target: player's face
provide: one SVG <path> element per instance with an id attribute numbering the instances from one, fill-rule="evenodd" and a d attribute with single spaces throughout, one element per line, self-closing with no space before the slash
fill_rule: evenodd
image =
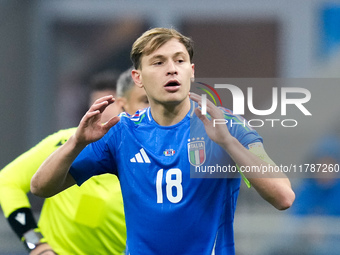
<path id="1" fill-rule="evenodd" d="M 149 106 L 149 102 L 145 91 L 144 89 L 139 87 L 136 85 L 135 84 L 131 90 L 130 90 L 123 107 L 126 112 L 130 114 L 134 114 L 137 110 L 145 108 Z"/>
<path id="2" fill-rule="evenodd" d="M 119 104 L 113 103 L 106 108 L 105 111 L 103 111 L 101 119 L 102 123 L 104 123 L 108 121 L 108 120 L 122 112 L 122 108 L 118 105 Z M 116 96 L 115 90 L 106 89 L 108 90 L 96 91 L 92 92 L 90 96 L 90 104 L 91 106 L 94 102 L 96 100 L 104 96 L 110 95 Z"/>
<path id="3" fill-rule="evenodd" d="M 185 46 L 176 39 L 171 39 L 158 49 L 146 56 L 142 56 L 141 61 L 141 69 L 132 74 L 137 85 L 145 88 L 147 94 L 151 105 L 153 104 L 178 104 L 188 97 L 188 92 L 189 94 L 191 80 L 194 76 L 194 65 L 190 63 L 190 58 Z"/>

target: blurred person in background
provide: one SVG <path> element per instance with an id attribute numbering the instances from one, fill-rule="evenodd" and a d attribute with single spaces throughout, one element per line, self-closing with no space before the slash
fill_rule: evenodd
<path id="1" fill-rule="evenodd" d="M 81 188 L 75 185 L 66 191 L 45 200 L 43 205 L 38 224 L 36 223 L 27 194 L 30 188 L 30 180 L 42 162 L 55 150 L 65 143 L 76 130 L 76 128 L 61 130 L 49 136 L 32 148 L 18 157 L 0 171 L 0 203 L 5 216 L 13 230 L 25 245 L 30 255 L 73 254 L 81 255 L 96 254 L 121 254 L 125 251 L 126 231 L 122 197 L 119 182 L 116 176 L 110 175 L 101 175 L 90 178 Z M 114 103 L 107 108 L 101 119 L 103 123 L 113 116 L 117 115 L 122 111 L 123 107 L 129 110 L 128 114 L 132 114 L 140 108 L 144 108 L 148 104 L 145 100 L 141 103 L 132 103 L 134 94 L 137 98 L 139 93 L 145 95 L 144 89 L 134 90 L 134 83 L 128 70 L 124 75 L 124 82 L 119 82 L 122 92 L 121 97 L 129 94 L 128 98 L 119 98 L 119 104 Z M 97 99 L 106 95 L 112 95 L 116 98 L 116 86 L 118 75 L 113 72 L 103 72 L 94 76 L 90 83 L 91 89 L 89 100 L 90 105 Z"/>
<path id="2" fill-rule="evenodd" d="M 340 193 L 340 175 L 339 171 L 340 157 L 340 138 L 335 132 L 322 137 L 316 142 L 316 146 L 312 149 L 304 162 L 306 174 L 296 185 L 296 200 L 290 211 L 292 216 L 298 216 L 291 219 L 295 229 L 290 236 L 289 246 L 274 244 L 272 250 L 268 255 L 276 255 L 280 254 L 291 255 L 295 254 L 308 255 L 336 255 L 340 254 L 340 244 L 338 240 L 338 236 L 333 234 L 338 232 L 338 218 L 340 215 L 340 205 L 339 201 Z"/>
<path id="3" fill-rule="evenodd" d="M 309 165 L 309 170 L 307 170 L 311 178 L 302 179 L 296 191 L 296 202 L 292 208 L 291 212 L 296 215 L 317 215 L 340 216 L 340 205 L 339 201 L 340 193 L 340 176 L 339 172 L 340 156 L 340 138 L 336 135 L 329 135 L 320 139 L 320 140 L 315 149 L 310 156 Z M 311 168 L 315 166 L 315 171 Z"/>
<path id="4" fill-rule="evenodd" d="M 122 73 L 119 77 L 117 84 L 117 97 L 115 102 L 122 110 L 122 111 L 127 113 L 131 115 L 135 113 L 136 110 L 145 108 L 149 106 L 149 102 L 146 93 L 144 89 L 137 86 L 134 82 L 131 75 L 133 68 L 133 66 Z"/>

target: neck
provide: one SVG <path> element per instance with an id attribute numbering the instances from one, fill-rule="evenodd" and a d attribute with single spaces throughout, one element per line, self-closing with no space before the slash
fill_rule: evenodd
<path id="1" fill-rule="evenodd" d="M 164 126 L 169 126 L 174 125 L 181 121 L 186 115 L 190 109 L 190 101 L 188 97 L 187 98 L 178 104 L 169 104 L 155 103 L 157 102 L 151 103 L 150 101 L 151 109 L 151 113 L 153 117 L 153 118 L 159 125 Z"/>

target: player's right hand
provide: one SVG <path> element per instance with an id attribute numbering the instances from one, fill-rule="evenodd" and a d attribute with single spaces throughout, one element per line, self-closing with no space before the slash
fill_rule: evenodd
<path id="1" fill-rule="evenodd" d="M 119 122 L 120 118 L 117 116 L 115 116 L 103 124 L 101 121 L 101 116 L 106 107 L 115 102 L 115 100 L 112 95 L 107 96 L 97 99 L 83 117 L 81 120 L 76 132 L 75 136 L 77 144 L 82 144 L 86 145 L 96 141 L 103 137 L 109 130 L 112 127 Z"/>

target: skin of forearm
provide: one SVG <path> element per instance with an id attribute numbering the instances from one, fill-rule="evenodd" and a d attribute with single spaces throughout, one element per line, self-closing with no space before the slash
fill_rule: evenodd
<path id="1" fill-rule="evenodd" d="M 282 210 L 289 208 L 292 204 L 295 198 L 295 194 L 291 188 L 291 185 L 289 180 L 284 173 L 274 173 L 266 172 L 265 174 L 261 171 L 257 172 L 252 172 L 248 173 L 244 172 L 245 175 L 251 183 L 252 185 L 262 197 L 276 208 Z M 233 137 L 229 137 L 227 141 L 226 139 L 221 145 L 228 153 L 239 167 L 244 166 L 258 166 L 259 168 L 270 164 L 261 159 L 257 156 L 245 148 Z"/>
<path id="2" fill-rule="evenodd" d="M 71 165 L 74 160 L 86 145 L 82 144 L 77 144 L 73 134 L 67 142 L 51 154 L 42 164 L 32 178 L 31 183 L 31 192 L 36 195 L 42 197 L 50 197 L 58 193 L 68 187 L 75 183 L 73 179 L 68 177 L 68 172 Z"/>

